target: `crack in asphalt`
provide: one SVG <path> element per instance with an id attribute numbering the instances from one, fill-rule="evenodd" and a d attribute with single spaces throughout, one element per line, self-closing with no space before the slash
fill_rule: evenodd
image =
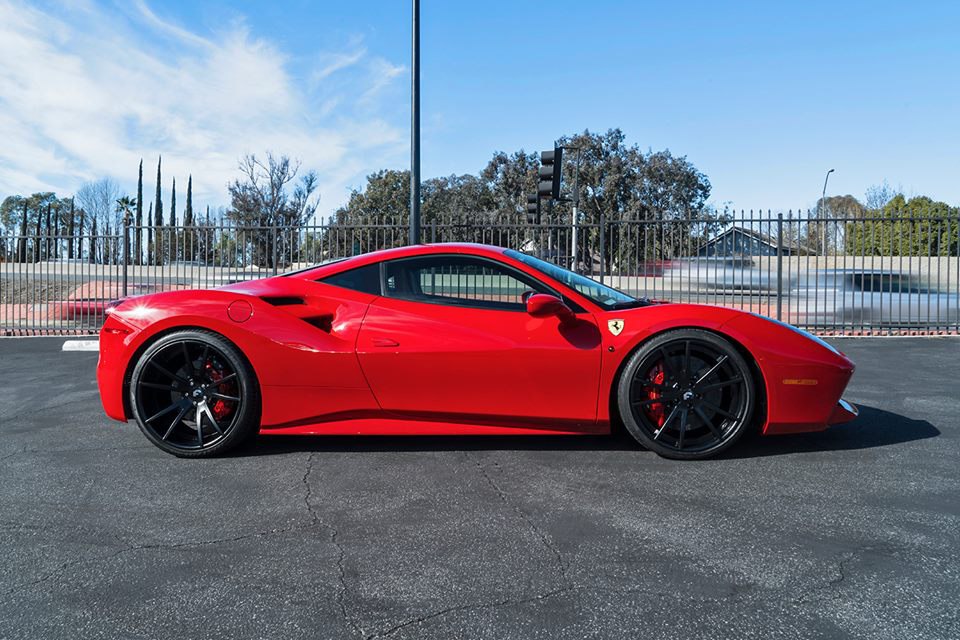
<path id="1" fill-rule="evenodd" d="M 863 545 L 836 555 L 833 576 L 826 583 L 809 589 L 793 599 L 796 604 L 804 604 L 809 602 L 814 595 L 823 591 L 832 591 L 834 600 L 842 597 L 840 585 L 846 581 L 850 570 L 849 564 L 857 557 L 868 553 L 874 553 L 895 558 L 897 550 L 895 547 L 887 545 Z"/>
<path id="2" fill-rule="evenodd" d="M 422 623 L 454 612 L 491 609 L 537 602 L 574 590 L 574 586 L 566 586 L 543 594 L 539 594 L 518 600 L 510 599 L 487 603 L 458 605 L 438 610 L 410 619 L 379 632 L 366 636 L 364 640 L 373 640 L 390 636 L 409 626 L 422 624 Z"/>
<path id="3" fill-rule="evenodd" d="M 543 545 L 554 557 L 561 578 L 568 586 L 572 586 L 568 577 L 564 560 L 560 551 L 553 543 L 552 538 L 540 528 L 532 518 L 509 499 L 507 495 L 497 483 L 493 480 L 480 460 L 471 458 L 468 452 L 464 451 L 464 455 L 468 460 L 472 460 L 480 473 L 497 494 L 502 502 L 516 512 L 520 517 L 538 537 Z"/>
<path id="4" fill-rule="evenodd" d="M 8 459 L 24 453 L 28 451 L 27 449 L 23 449 L 18 451 L 12 452 L 0 457 L 0 462 L 4 461 Z"/>
<path id="5" fill-rule="evenodd" d="M 330 541 L 338 551 L 337 565 L 339 588 L 336 599 L 337 604 L 343 619 L 360 637 L 364 637 L 364 631 L 358 622 L 348 613 L 346 605 L 346 598 L 348 590 L 345 573 L 345 549 L 338 539 L 339 533 L 337 529 L 322 519 L 315 509 L 311 501 L 312 489 L 309 480 L 313 470 L 315 456 L 315 452 L 310 452 L 307 458 L 305 471 L 302 480 L 304 487 L 304 503 L 308 512 L 314 523 L 323 527 L 330 532 Z"/>
<path id="6" fill-rule="evenodd" d="M 796 604 L 805 604 L 810 601 L 813 596 L 818 593 L 827 590 L 834 591 L 834 600 L 841 597 L 839 586 L 846 578 L 845 568 L 845 564 L 854 558 L 855 553 L 851 552 L 847 552 L 842 554 L 836 561 L 834 573 L 835 577 L 831 578 L 824 584 L 810 588 L 793 599 Z"/>

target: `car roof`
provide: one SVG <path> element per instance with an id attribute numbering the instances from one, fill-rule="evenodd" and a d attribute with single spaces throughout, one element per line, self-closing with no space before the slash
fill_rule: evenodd
<path id="1" fill-rule="evenodd" d="M 430 243 L 383 249 L 319 265 L 291 274 L 306 278 L 311 278 L 321 275 L 330 275 L 366 265 L 384 261 L 417 256 L 454 253 L 483 256 L 494 258 L 502 256 L 506 249 L 502 247 L 477 243 Z"/>

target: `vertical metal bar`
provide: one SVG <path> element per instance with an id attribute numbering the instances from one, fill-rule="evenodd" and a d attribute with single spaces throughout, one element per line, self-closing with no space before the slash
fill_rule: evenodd
<path id="1" fill-rule="evenodd" d="M 838 245 L 838 237 L 837 233 L 838 225 L 834 217 L 833 236 L 833 244 L 832 267 L 829 268 L 832 275 L 831 281 L 832 283 L 831 288 L 833 296 L 833 301 L 830 320 L 831 320 L 831 330 L 836 332 L 838 324 L 842 324 L 843 318 L 842 314 L 838 316 L 837 311 L 837 292 L 838 288 L 837 276 L 840 273 L 837 268 L 837 261 L 838 255 L 837 251 Z"/>
<path id="2" fill-rule="evenodd" d="M 777 271 L 777 309 L 776 314 L 777 320 L 782 321 L 782 307 L 783 285 L 783 214 L 779 212 L 777 223 L 777 251 L 776 255 Z"/>
<path id="3" fill-rule="evenodd" d="M 122 276 L 122 289 L 124 298 L 128 296 L 128 281 L 129 277 L 128 272 L 130 247 L 129 236 L 129 224 L 128 215 L 124 212 L 123 225 L 123 253 Z"/>
<path id="4" fill-rule="evenodd" d="M 600 261 L 599 270 L 599 280 L 601 284 L 604 284 L 605 276 L 605 268 L 606 250 L 605 246 L 606 238 L 606 225 L 605 216 L 602 212 L 599 219 L 599 257 Z"/>
<path id="5" fill-rule="evenodd" d="M 273 275 L 276 276 L 278 272 L 278 253 L 279 231 L 276 225 L 274 225 L 271 230 L 272 240 L 272 267 Z"/>

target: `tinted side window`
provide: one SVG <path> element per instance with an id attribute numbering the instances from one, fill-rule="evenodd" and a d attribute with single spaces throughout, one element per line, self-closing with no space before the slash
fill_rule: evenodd
<path id="1" fill-rule="evenodd" d="M 380 295 L 380 267 L 379 262 L 336 274 L 325 278 L 319 281 L 327 284 L 353 290 L 375 295 Z"/>
<path id="2" fill-rule="evenodd" d="M 469 257 L 451 256 L 424 257 L 386 262 L 385 295 L 418 301 L 471 307 L 521 311 L 525 308 L 522 298 L 523 293 L 530 290 L 541 291 L 546 290 L 539 283 L 522 275 L 488 261 Z"/>

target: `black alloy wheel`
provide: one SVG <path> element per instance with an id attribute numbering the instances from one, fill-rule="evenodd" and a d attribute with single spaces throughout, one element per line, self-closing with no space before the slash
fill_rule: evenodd
<path id="1" fill-rule="evenodd" d="M 637 441 L 661 456 L 677 459 L 702 459 L 716 454 L 733 444 L 749 428 L 755 404 L 755 390 L 750 368 L 743 356 L 725 339 L 708 331 L 693 329 L 669 331 L 642 345 L 628 360 L 618 383 L 618 407 L 625 426 Z"/>
<path id="2" fill-rule="evenodd" d="M 182 331 L 165 336 L 146 349 L 135 366 L 130 382 L 130 405 L 138 425 L 147 438 L 161 449 L 180 457 L 203 457 L 221 453 L 244 442 L 256 432 L 259 422 L 259 389 L 250 366 L 236 347 L 217 334 L 204 331 Z"/>

